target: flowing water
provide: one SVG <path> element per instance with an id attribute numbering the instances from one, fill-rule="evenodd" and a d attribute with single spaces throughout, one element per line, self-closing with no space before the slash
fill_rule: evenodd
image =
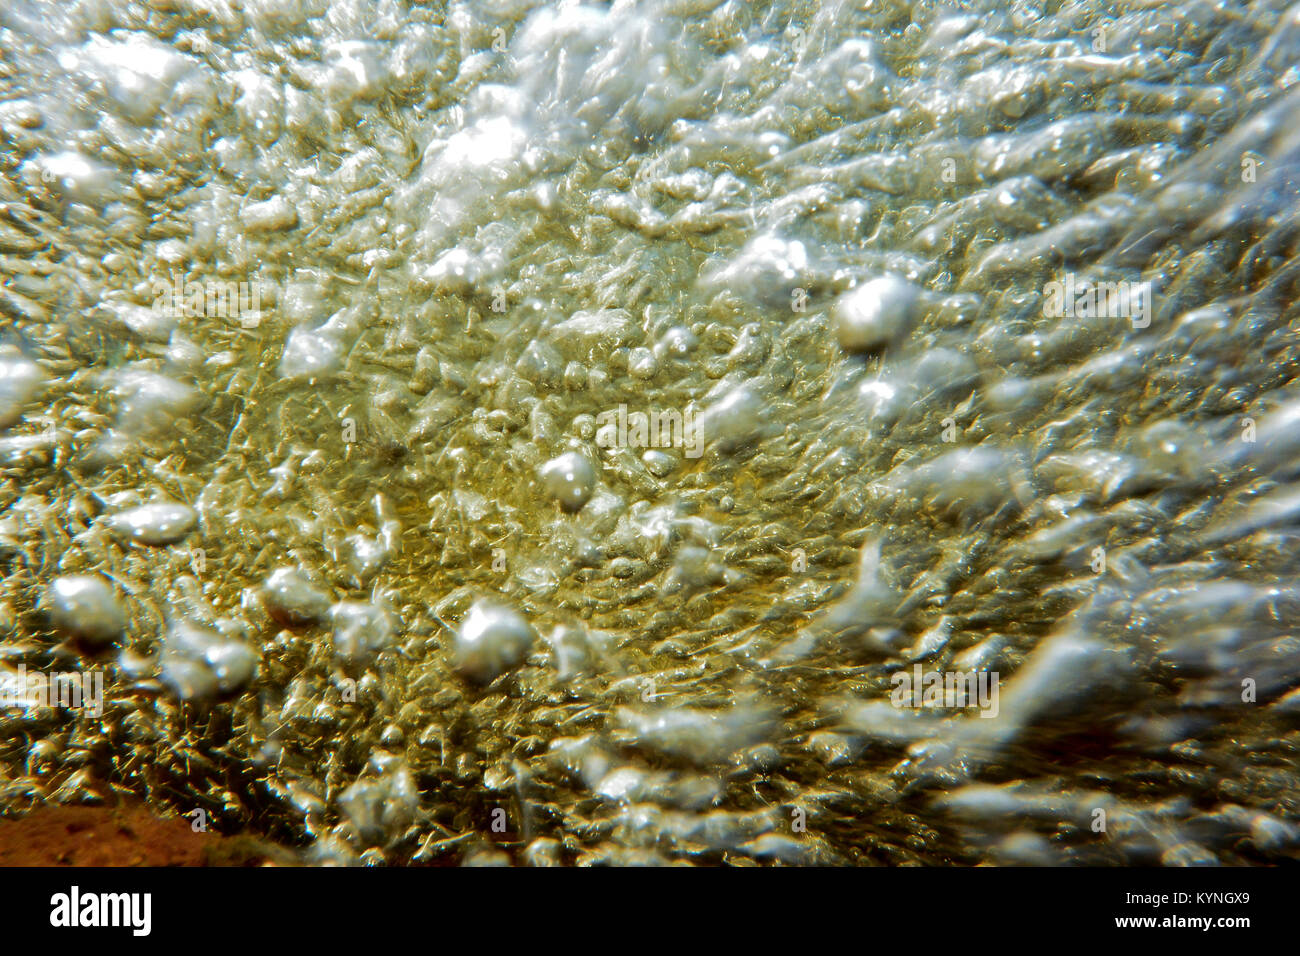
<path id="1" fill-rule="evenodd" d="M 1299 342 L 1300 7 L 1277 2 L 1022 2 L 650 0 L 604 4 L 371 0 L 8 0 L 0 10 L 0 684 L 0 809 L 139 798 L 157 812 L 295 847 L 315 863 L 1267 863 L 1300 856 Z"/>

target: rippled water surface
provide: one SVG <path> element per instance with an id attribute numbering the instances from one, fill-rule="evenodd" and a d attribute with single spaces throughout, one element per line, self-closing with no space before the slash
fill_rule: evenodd
<path id="1" fill-rule="evenodd" d="M 311 862 L 1014 864 L 1269 863 L 1299 856 L 1300 348 L 1297 344 L 1300 7 L 1277 2 L 813 2 L 419 3 L 396 0 L 9 0 L 0 10 L 0 645 L 0 811 L 123 798 L 293 847 Z M 970 676 L 978 702 L 900 693 L 927 675 Z M 76 680 L 86 699 L 50 707 L 49 690 Z"/>

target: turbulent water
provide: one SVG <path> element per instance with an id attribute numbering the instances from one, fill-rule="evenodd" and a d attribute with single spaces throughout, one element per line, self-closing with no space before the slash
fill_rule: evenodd
<path id="1" fill-rule="evenodd" d="M 137 797 L 159 812 L 293 846 L 312 862 L 1018 864 L 1267 863 L 1300 856 L 1300 588 L 1300 346 L 1299 342 L 1300 6 L 1258 3 L 649 0 L 608 4 L 372 0 L 8 0 L 0 9 L 0 670 L 2 810 Z M 965 677 L 977 700 L 923 692 Z"/>

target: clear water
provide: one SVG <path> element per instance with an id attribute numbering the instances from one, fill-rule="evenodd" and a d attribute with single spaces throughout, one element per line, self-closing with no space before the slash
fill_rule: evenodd
<path id="1" fill-rule="evenodd" d="M 1282 3 L 618 3 L 10 2 L 0 12 L 0 552 L 4 682 L 16 689 L 20 673 L 103 675 L 102 709 L 48 707 L 24 684 L 0 717 L 4 811 L 132 794 L 162 814 L 210 813 L 214 826 L 288 844 L 316 862 L 1260 863 L 1297 854 L 1297 452 L 1296 253 L 1300 16 Z M 922 694 L 928 675 L 970 677 L 976 703 Z"/>

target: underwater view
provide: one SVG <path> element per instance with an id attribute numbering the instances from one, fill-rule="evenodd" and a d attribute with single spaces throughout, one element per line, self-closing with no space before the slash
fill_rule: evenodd
<path id="1" fill-rule="evenodd" d="M 3 0 L 0 20 L 0 865 L 543 866 L 1272 866 L 1300 863 L 1300 5 L 1276 0 L 755 0 Z"/>

